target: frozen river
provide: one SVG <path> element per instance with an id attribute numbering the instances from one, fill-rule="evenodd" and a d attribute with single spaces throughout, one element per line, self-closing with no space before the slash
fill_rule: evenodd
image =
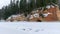
<path id="1" fill-rule="evenodd" d="M 60 23 L 59 22 L 49 23 L 51 22 L 46 23 L 48 22 L 38 22 L 40 23 L 32 22 L 34 23 L 30 22 L 29 23 L 27 22 L 0 22 L 0 34 L 60 34 Z"/>

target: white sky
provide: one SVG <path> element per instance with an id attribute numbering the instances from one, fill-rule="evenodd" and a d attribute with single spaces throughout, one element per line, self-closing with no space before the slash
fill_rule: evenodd
<path id="1" fill-rule="evenodd" d="M 10 0 L 0 0 L 0 9 L 4 6 L 8 5 L 10 2 Z"/>

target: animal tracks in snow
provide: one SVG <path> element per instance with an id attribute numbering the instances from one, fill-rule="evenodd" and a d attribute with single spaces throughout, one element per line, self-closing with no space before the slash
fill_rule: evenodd
<path id="1" fill-rule="evenodd" d="M 44 31 L 44 29 L 40 29 L 28 28 L 20 28 L 17 30 L 24 32 L 37 32 Z"/>

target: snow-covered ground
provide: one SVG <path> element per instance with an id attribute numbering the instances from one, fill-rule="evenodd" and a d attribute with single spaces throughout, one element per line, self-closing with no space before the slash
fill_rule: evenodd
<path id="1" fill-rule="evenodd" d="M 34 23 L 30 22 L 29 23 L 27 22 L 0 22 L 0 34 L 60 34 L 60 23 L 58 22 L 52 22 L 54 23 L 46 22 L 32 22 Z"/>

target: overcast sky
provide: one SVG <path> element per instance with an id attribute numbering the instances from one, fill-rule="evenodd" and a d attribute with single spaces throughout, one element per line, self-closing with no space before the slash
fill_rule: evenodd
<path id="1" fill-rule="evenodd" d="M 8 5 L 10 2 L 10 0 L 0 0 L 0 9 L 4 6 Z"/>

